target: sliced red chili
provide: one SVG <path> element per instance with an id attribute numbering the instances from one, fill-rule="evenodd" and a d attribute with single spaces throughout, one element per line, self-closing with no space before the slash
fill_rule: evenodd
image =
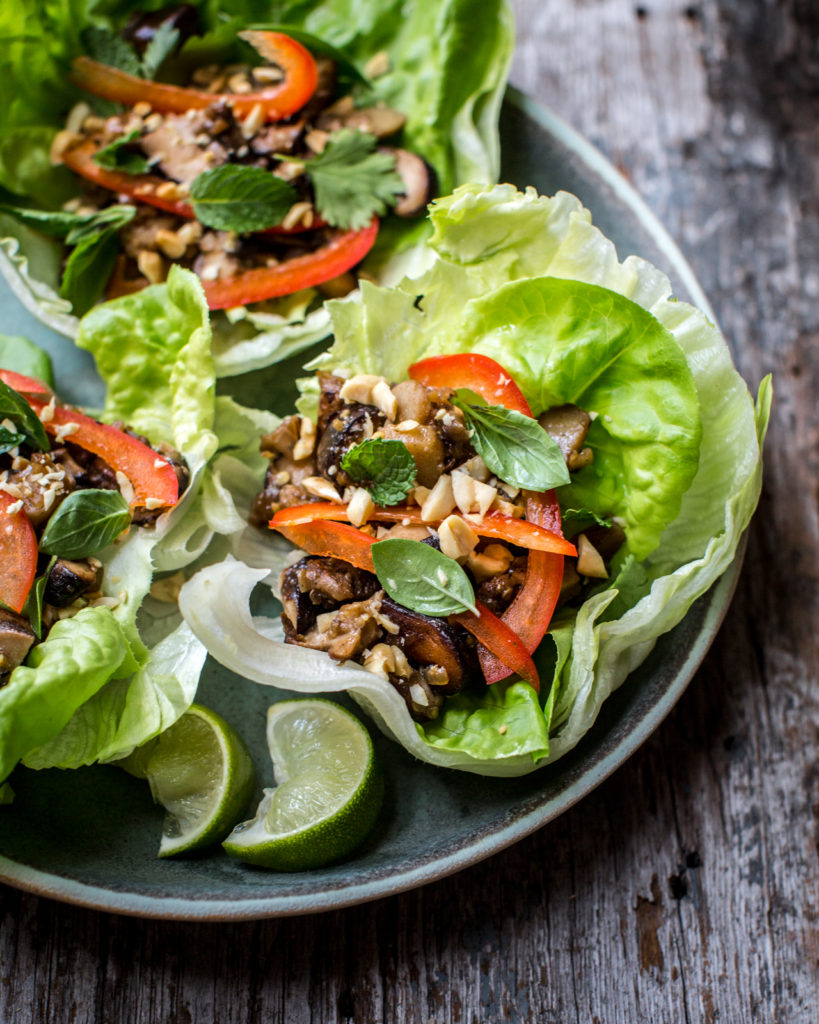
<path id="1" fill-rule="evenodd" d="M 36 574 L 38 547 L 36 535 L 28 518 L 22 508 L 10 514 L 9 510 L 19 499 L 0 490 L 0 601 L 17 613 L 21 612 L 24 606 Z"/>
<path id="2" fill-rule="evenodd" d="M 161 508 L 173 506 L 178 502 L 178 482 L 172 464 L 140 440 L 112 426 L 101 423 L 71 408 L 55 405 L 46 417 L 42 415 L 48 403 L 43 398 L 48 392 L 41 383 L 31 378 L 5 370 L 0 370 L 0 379 L 19 392 L 39 415 L 47 432 L 68 441 L 100 457 L 115 471 L 124 474 L 134 491 L 130 504 L 134 507 Z"/>
<path id="3" fill-rule="evenodd" d="M 431 387 L 458 389 L 463 388 L 469 389 L 479 395 L 490 405 L 499 405 L 532 417 L 531 409 L 521 390 L 504 368 L 492 358 L 476 353 L 458 353 L 430 357 L 413 364 L 408 371 L 410 378 Z"/>
<path id="4" fill-rule="evenodd" d="M 336 235 L 320 248 L 307 254 L 289 259 L 272 267 L 257 268 L 245 271 L 232 279 L 202 282 L 209 309 L 226 309 L 289 294 L 324 283 L 352 268 L 364 258 L 374 245 L 378 230 L 378 220 L 374 217 L 369 226 L 361 230 L 344 232 Z"/>
<path id="5" fill-rule="evenodd" d="M 262 90 L 245 94 L 215 94 L 142 79 L 84 56 L 74 59 L 70 78 L 75 85 L 92 94 L 130 106 L 143 102 L 148 102 L 155 111 L 183 113 L 191 109 L 202 109 L 221 100 L 230 104 L 238 116 L 245 117 L 259 104 L 267 121 L 283 120 L 300 110 L 314 94 L 318 80 L 317 65 L 307 49 L 295 40 L 281 33 L 257 31 L 239 33 L 268 60 L 279 66 L 283 73 L 282 81 Z"/>

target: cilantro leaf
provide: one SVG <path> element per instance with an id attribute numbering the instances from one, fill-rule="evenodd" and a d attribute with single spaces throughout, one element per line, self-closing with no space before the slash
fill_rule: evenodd
<path id="1" fill-rule="evenodd" d="M 133 151 L 127 148 L 140 137 L 140 129 L 134 129 L 126 134 L 121 136 L 95 154 L 93 158 L 94 162 L 105 169 L 123 171 L 129 174 L 144 174 L 150 171 L 150 165 L 145 157 L 140 153 Z"/>
<path id="2" fill-rule="evenodd" d="M 298 194 L 293 186 L 258 167 L 226 164 L 200 174 L 191 184 L 191 197 L 196 218 L 206 226 L 221 230 L 244 232 L 260 231 L 279 223 L 297 200 Z"/>
<path id="3" fill-rule="evenodd" d="M 342 228 L 358 230 L 368 225 L 374 215 L 384 213 L 405 190 L 404 182 L 397 172 L 394 156 L 377 150 L 377 139 L 368 133 L 346 129 L 330 137 L 323 152 L 304 163 L 305 172 L 313 185 L 316 207 L 328 223 Z"/>
<path id="4" fill-rule="evenodd" d="M 417 469 L 413 455 L 401 441 L 372 438 L 350 448 L 342 458 L 341 467 L 352 479 L 363 484 L 370 494 L 375 504 L 383 507 L 399 503 L 413 487 L 416 479 Z"/>

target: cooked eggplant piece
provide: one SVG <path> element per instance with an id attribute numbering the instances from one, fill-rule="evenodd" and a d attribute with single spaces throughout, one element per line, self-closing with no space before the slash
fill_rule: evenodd
<path id="1" fill-rule="evenodd" d="M 44 594 L 44 602 L 57 607 L 66 607 L 82 595 L 99 587 L 103 571 L 99 562 L 95 565 L 87 560 L 76 561 L 58 558 L 49 575 Z"/>
<path id="2" fill-rule="evenodd" d="M 36 639 L 36 635 L 27 621 L 21 616 L 13 612 L 0 608 L 0 684 L 4 683 L 8 675 L 23 662 Z"/>
<path id="3" fill-rule="evenodd" d="M 422 666 L 440 666 L 446 674 L 446 680 L 442 674 L 438 676 L 437 688 L 443 693 L 456 693 L 469 676 L 477 670 L 477 657 L 470 637 L 464 631 L 442 619 L 428 616 L 407 609 L 385 596 L 382 601 L 381 614 L 400 628 L 390 641 L 400 648 L 412 663 Z"/>
<path id="4" fill-rule="evenodd" d="M 281 576 L 281 596 L 284 609 L 282 620 L 286 635 L 294 637 L 305 634 L 315 625 L 318 614 L 336 607 L 344 602 L 365 600 L 373 595 L 379 588 L 377 577 L 338 559 L 316 556 L 308 556 L 286 569 Z"/>

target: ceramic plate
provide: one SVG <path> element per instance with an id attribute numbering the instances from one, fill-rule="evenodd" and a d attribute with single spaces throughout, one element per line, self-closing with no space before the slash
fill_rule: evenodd
<path id="1" fill-rule="evenodd" d="M 0 812 L 0 878 L 17 887 L 68 902 L 135 915 L 166 918 L 225 920 L 299 914 L 354 904 L 417 886 L 459 870 L 512 844 L 566 810 L 614 771 L 656 728 L 685 689 L 719 628 L 739 571 L 739 560 L 673 631 L 660 639 L 650 657 L 605 704 L 597 722 L 578 747 L 556 764 L 519 780 L 489 779 L 427 767 L 381 736 L 375 738 L 389 777 L 385 813 L 367 845 L 344 863 L 302 874 L 275 874 L 249 869 L 217 852 L 180 862 L 156 859 L 163 814 L 152 802 L 146 785 L 111 767 L 97 766 L 77 771 L 15 771 L 12 781 L 18 800 Z M 636 194 L 597 151 L 556 118 L 514 90 L 509 92 L 503 113 L 503 179 L 548 193 L 563 189 L 576 193 L 593 214 L 594 221 L 616 244 L 621 257 L 635 252 L 669 272 L 676 293 L 708 311 L 707 301 L 679 251 Z M 242 679 L 208 660 L 197 699 L 221 712 L 249 740 L 257 766 L 268 766 L 262 785 L 274 783 L 264 740 L 265 711 L 277 693 Z M 0 280 L 4 332 L 28 335 L 55 356 L 60 394 L 68 400 L 93 405 L 101 394 L 90 357 L 37 322 Z M 245 400 L 264 393 L 264 374 L 237 381 Z M 277 390 L 284 413 L 292 397 Z M 302 357 L 287 368 L 296 373 Z"/>

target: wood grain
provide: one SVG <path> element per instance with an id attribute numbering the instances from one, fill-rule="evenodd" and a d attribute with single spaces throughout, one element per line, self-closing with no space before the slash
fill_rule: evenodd
<path id="1" fill-rule="evenodd" d="M 707 0 L 686 4 L 665 0 L 515 0 L 520 35 L 511 80 L 585 133 L 629 177 L 679 242 L 711 299 L 741 371 L 753 388 L 769 370 L 775 374 L 776 400 L 768 444 L 766 481 L 739 591 L 717 642 L 676 710 L 638 754 L 572 811 L 517 846 L 444 882 L 365 906 L 314 917 L 237 925 L 192 925 L 138 921 L 80 910 L 0 889 L 0 1021 L 174 1024 L 209 1021 L 483 1024 L 504 1019 L 527 1022 L 813 1024 L 819 1019 L 819 690 L 818 607 L 819 428 L 815 410 L 819 379 L 819 12 L 814 0 Z"/>

